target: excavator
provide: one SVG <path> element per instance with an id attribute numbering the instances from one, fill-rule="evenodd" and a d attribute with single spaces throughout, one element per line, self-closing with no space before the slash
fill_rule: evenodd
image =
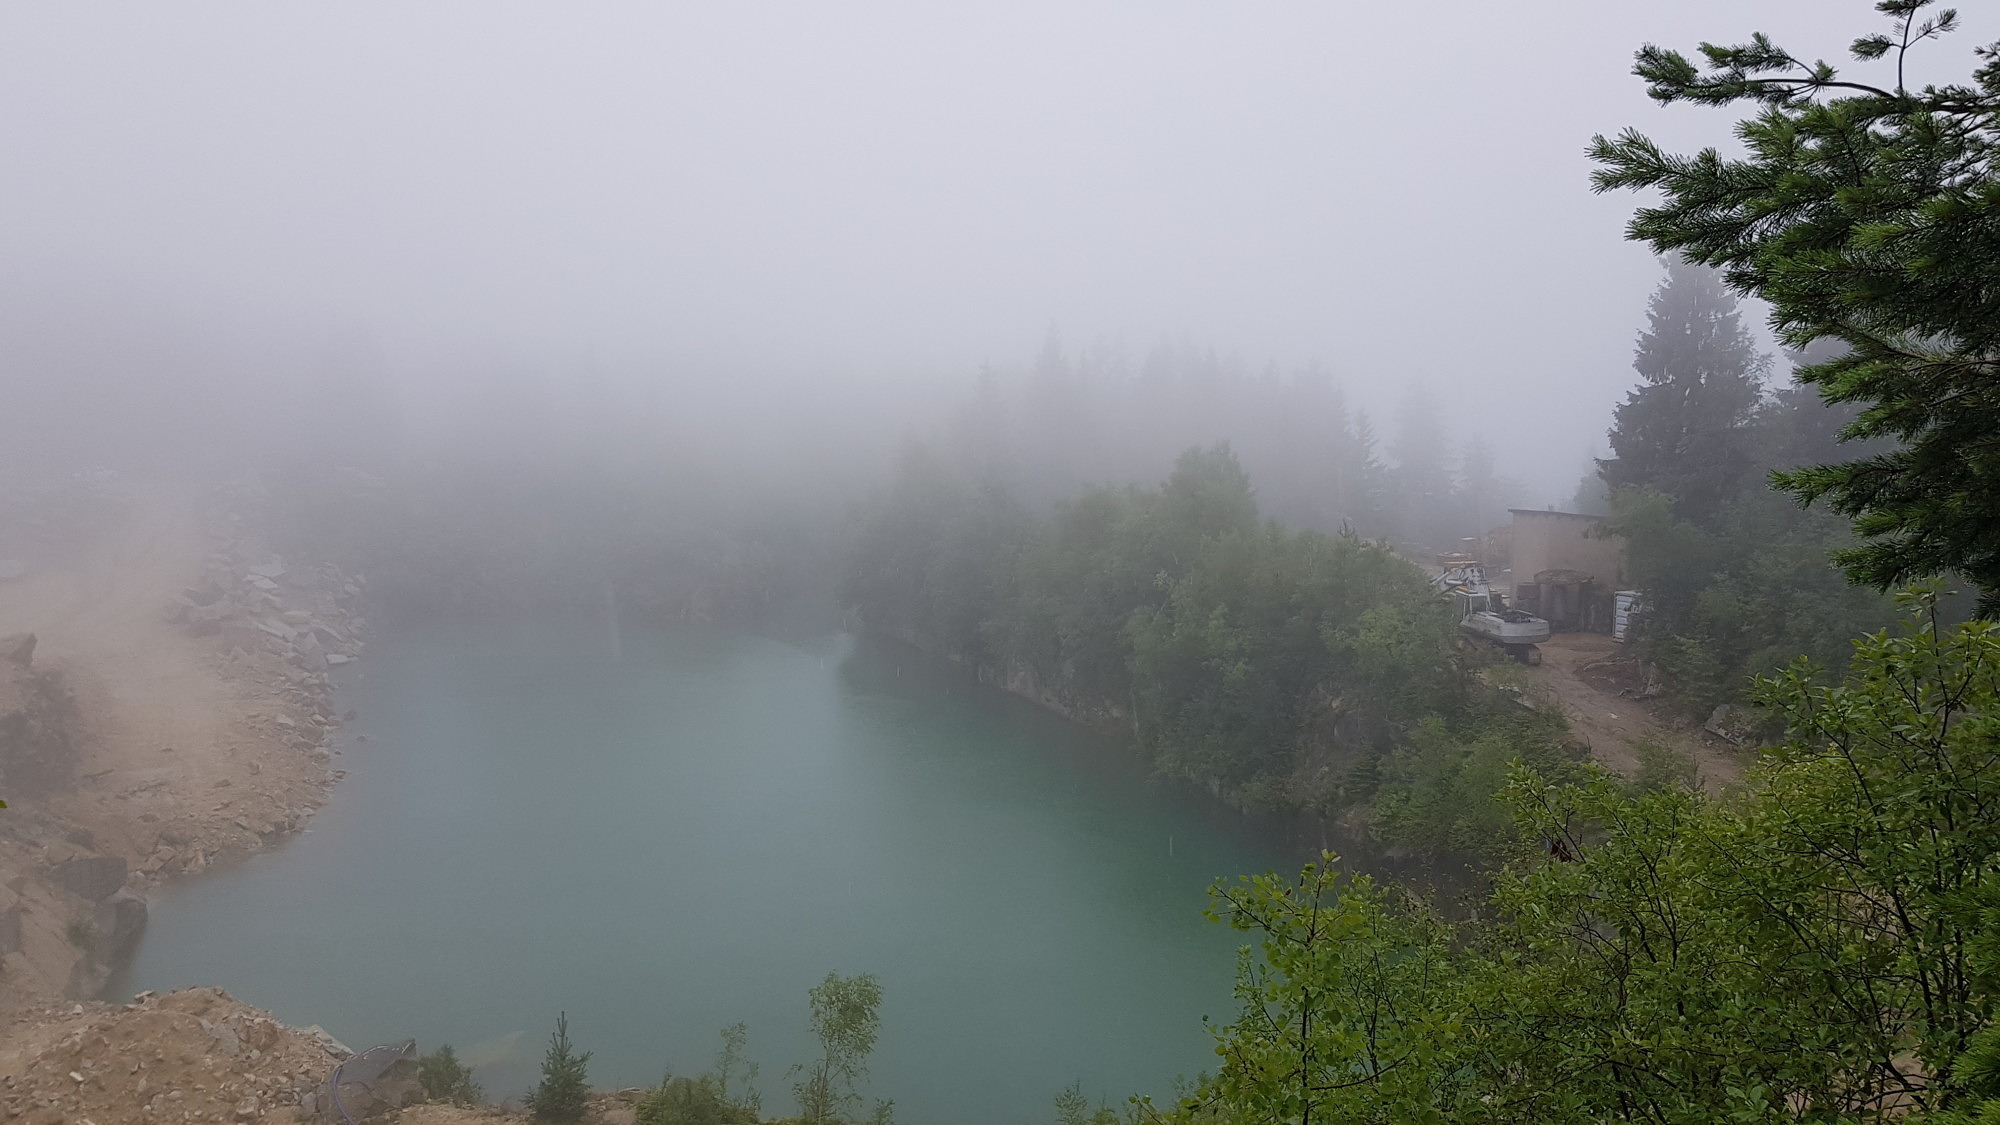
<path id="1" fill-rule="evenodd" d="M 1440 556 L 1442 571 L 1432 579 L 1432 585 L 1453 602 L 1461 629 L 1468 636 L 1497 645 L 1522 664 L 1540 665 L 1541 653 L 1537 645 L 1552 636 L 1549 621 L 1521 610 L 1506 608 L 1504 597 L 1490 588 L 1481 563 L 1465 555 Z"/>

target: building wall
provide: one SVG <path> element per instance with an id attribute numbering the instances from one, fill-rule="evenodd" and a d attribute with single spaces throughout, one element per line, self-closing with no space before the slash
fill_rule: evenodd
<path id="1" fill-rule="evenodd" d="M 1624 588 L 1622 570 L 1625 541 L 1621 538 L 1592 538 L 1586 533 L 1604 522 L 1602 517 L 1560 512 L 1516 509 L 1512 511 L 1511 540 L 1511 575 L 1515 585 L 1533 582 L 1537 573 L 1553 569 L 1575 570 L 1590 575 L 1601 589 L 1608 591 Z"/>

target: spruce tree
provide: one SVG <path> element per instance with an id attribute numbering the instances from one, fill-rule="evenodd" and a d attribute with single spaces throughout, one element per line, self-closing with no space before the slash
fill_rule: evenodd
<path id="1" fill-rule="evenodd" d="M 524 1101 L 537 1121 L 572 1122 L 581 1120 L 585 1111 L 588 1092 L 587 1068 L 590 1052 L 576 1052 L 568 1037 L 566 1014 L 561 1012 L 542 1066 L 542 1080 Z"/>
<path id="2" fill-rule="evenodd" d="M 1606 483 L 1613 489 L 1645 486 L 1673 497 L 1676 515 L 1700 526 L 1712 527 L 1724 502 L 1738 491 L 1753 468 L 1749 423 L 1760 396 L 1760 375 L 1765 362 L 1741 322 L 1736 299 L 1711 269 L 1678 261 L 1669 261 L 1666 276 L 1648 303 L 1648 326 L 1639 337 L 1634 364 L 1643 381 L 1617 409 L 1609 438 L 1613 456 L 1599 463 Z"/>
<path id="3" fill-rule="evenodd" d="M 1701 45 L 1702 66 L 1679 52 L 1649 45 L 1638 51 L 1634 70 L 1660 104 L 1755 105 L 1757 114 L 1735 126 L 1745 153 L 1728 159 L 1712 147 L 1693 155 L 1671 154 L 1634 129 L 1592 142 L 1596 189 L 1658 190 L 1663 199 L 1635 215 L 1627 237 L 1723 270 L 1732 289 L 1768 301 L 1779 341 L 1794 350 L 1836 341 L 1840 350 L 1799 374 L 1830 403 L 1861 408 L 1843 436 L 1894 441 L 1893 449 L 1776 474 L 1777 483 L 1807 503 L 1822 500 L 1851 519 L 1864 542 L 1835 556 L 1853 580 L 1886 588 L 1929 574 L 1960 572 L 1982 587 L 1981 613 L 2000 616 L 2000 328 L 2000 42 L 1979 49 L 1970 82 L 1911 87 L 1913 51 L 1958 27 L 1954 10 L 1926 14 L 1934 0 L 1877 0 L 1889 27 L 1855 39 L 1849 51 L 1870 73 L 1845 75 L 1824 61 L 1807 62 L 1759 34 L 1739 46 Z"/>
<path id="4" fill-rule="evenodd" d="M 1463 533 L 1453 515 L 1455 492 L 1449 463 L 1450 453 L 1443 411 L 1428 389 L 1420 385 L 1410 388 L 1398 409 L 1396 433 L 1389 452 L 1395 463 L 1388 475 L 1392 496 L 1391 527 L 1399 537 L 1438 551 L 1453 546 Z"/>

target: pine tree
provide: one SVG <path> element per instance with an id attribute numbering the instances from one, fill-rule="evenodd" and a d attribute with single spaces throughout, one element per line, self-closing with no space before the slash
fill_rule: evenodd
<path id="1" fill-rule="evenodd" d="M 1437 551 L 1455 546 L 1462 533 L 1453 512 L 1455 493 L 1449 463 L 1449 445 L 1442 411 L 1428 389 L 1420 385 L 1408 391 L 1397 414 L 1397 429 L 1389 452 L 1395 463 L 1389 474 L 1392 496 L 1391 525 L 1398 536 Z"/>
<path id="2" fill-rule="evenodd" d="M 1377 454 L 1379 442 L 1372 420 L 1365 411 L 1356 411 L 1346 444 L 1347 456 L 1344 477 L 1348 489 L 1344 502 L 1355 528 L 1371 535 L 1380 534 L 1385 523 L 1388 490 L 1386 471 Z"/>
<path id="3" fill-rule="evenodd" d="M 542 1066 L 542 1080 L 524 1101 L 537 1121 L 572 1122 L 581 1120 L 585 1111 L 588 1092 L 587 1065 L 591 1052 L 575 1052 L 568 1036 L 566 1014 L 561 1012 Z"/>
<path id="4" fill-rule="evenodd" d="M 1505 489 L 1498 475 L 1493 446 L 1483 435 L 1475 433 L 1462 446 L 1457 484 L 1460 495 L 1460 505 L 1468 522 L 1464 529 L 1467 535 L 1483 536 L 1499 522 L 1499 508 Z"/>
<path id="5" fill-rule="evenodd" d="M 1761 393 L 1760 376 L 1766 362 L 1741 323 L 1737 300 L 1711 269 L 1678 261 L 1668 261 L 1666 277 L 1650 299 L 1647 328 L 1639 337 L 1634 364 L 1643 381 L 1617 409 L 1609 439 L 1614 456 L 1599 463 L 1607 484 L 1613 489 L 1647 487 L 1674 497 L 1676 515 L 1699 526 L 1712 527 L 1725 500 L 1736 493 L 1753 468 L 1749 423 Z"/>
<path id="6" fill-rule="evenodd" d="M 1907 86 L 1908 54 L 1958 26 L 1954 10 L 1924 16 L 1934 0 L 1877 0 L 1890 29 L 1854 39 L 1849 52 L 1875 74 L 1846 76 L 1824 61 L 1808 63 L 1760 34 L 1738 46 L 1701 45 L 1704 68 L 1681 53 L 1649 44 L 1638 52 L 1634 69 L 1660 104 L 1757 105 L 1756 116 L 1736 124 L 1744 155 L 1726 159 L 1712 147 L 1692 156 L 1669 153 L 1635 130 L 1592 142 L 1596 190 L 1658 190 L 1662 201 L 1635 214 L 1628 237 L 1724 270 L 1732 289 L 1768 301 L 1780 342 L 1794 349 L 1836 340 L 1843 350 L 1800 373 L 1828 402 L 1863 407 L 1843 436 L 1895 441 L 1894 449 L 1777 474 L 1779 487 L 1852 518 L 1863 543 L 1834 556 L 1854 581 L 1889 588 L 1921 576 L 1958 571 L 1982 587 L 1981 613 L 2000 617 L 2000 397 L 2000 159 L 2000 42 L 1979 49 L 1970 83 Z"/>

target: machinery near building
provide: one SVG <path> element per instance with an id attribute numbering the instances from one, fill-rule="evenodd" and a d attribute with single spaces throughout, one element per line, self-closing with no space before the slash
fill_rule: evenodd
<path id="1" fill-rule="evenodd" d="M 1525 611 L 1507 608 L 1504 597 L 1490 588 L 1482 564 L 1467 555 L 1440 556 L 1441 573 L 1432 578 L 1432 585 L 1452 601 L 1462 630 L 1468 636 L 1500 646 L 1512 657 L 1524 664 L 1537 665 L 1542 661 L 1538 644 L 1550 639 L 1551 627 L 1548 621 Z"/>

